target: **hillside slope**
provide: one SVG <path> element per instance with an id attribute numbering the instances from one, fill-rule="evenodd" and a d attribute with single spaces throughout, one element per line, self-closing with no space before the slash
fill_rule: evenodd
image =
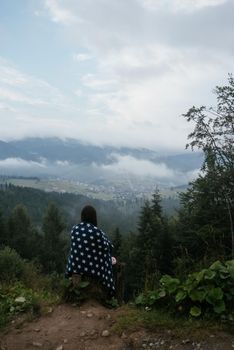
<path id="1" fill-rule="evenodd" d="M 107 309 L 94 302 L 88 302 L 79 308 L 69 305 L 62 304 L 56 307 L 52 313 L 27 323 L 19 320 L 12 324 L 4 334 L 0 334 L 0 350 L 23 350 L 27 349 L 60 350 L 123 350 L 158 349 L 165 350 L 169 349 L 186 350 L 231 350 L 234 346 L 234 336 L 225 333 L 205 332 L 199 333 L 178 335 L 174 333 L 173 329 L 167 329 L 159 327 L 152 332 L 148 332 L 142 327 L 130 330 L 116 332 L 116 325 L 120 317 L 123 317 L 126 312 L 125 307 L 114 310 Z"/>

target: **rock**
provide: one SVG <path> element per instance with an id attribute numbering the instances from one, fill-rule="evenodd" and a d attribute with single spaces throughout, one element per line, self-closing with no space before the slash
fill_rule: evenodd
<path id="1" fill-rule="evenodd" d="M 34 342 L 31 344 L 35 347 L 42 347 L 42 343 L 38 342 Z"/>
<path id="2" fill-rule="evenodd" d="M 19 303 L 23 303 L 27 301 L 26 300 L 25 297 L 24 297 L 20 296 L 22 297 L 17 297 L 15 300 L 15 302 Z"/>
<path id="3" fill-rule="evenodd" d="M 110 334 L 111 333 L 107 330 L 103 330 L 102 335 L 102 337 L 108 337 Z"/>
<path id="4" fill-rule="evenodd" d="M 127 337 L 127 335 L 123 332 L 121 336 L 122 339 L 126 339 Z"/>
<path id="5" fill-rule="evenodd" d="M 48 315 L 49 314 L 53 312 L 53 308 L 52 307 L 48 307 L 47 310 Z"/>
<path id="6" fill-rule="evenodd" d="M 107 314 L 106 316 L 106 320 L 110 320 L 111 317 L 110 314 Z"/>
<path id="7" fill-rule="evenodd" d="M 92 318 L 93 316 L 93 314 L 92 313 L 88 313 L 87 316 L 88 318 Z"/>
<path id="8" fill-rule="evenodd" d="M 61 345 L 57 347 L 56 350 L 63 350 L 63 345 Z"/>
<path id="9" fill-rule="evenodd" d="M 186 340 L 182 340 L 182 344 L 186 344 L 190 342 L 190 339 L 184 339 Z"/>
<path id="10" fill-rule="evenodd" d="M 36 332 L 40 332 L 40 328 L 35 328 L 34 331 Z"/>
<path id="11" fill-rule="evenodd" d="M 67 341 L 69 340 L 65 339 L 63 340 L 64 344 L 67 344 L 69 342 Z"/>
<path id="12" fill-rule="evenodd" d="M 80 337 L 84 337 L 86 334 L 84 331 L 80 333 Z"/>

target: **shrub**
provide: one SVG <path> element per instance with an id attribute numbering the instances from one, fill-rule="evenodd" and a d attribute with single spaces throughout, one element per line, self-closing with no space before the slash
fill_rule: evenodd
<path id="1" fill-rule="evenodd" d="M 25 262 L 24 261 L 15 250 L 8 247 L 3 248 L 5 249 L 0 250 L 0 272 L 1 270 L 0 278 L 0 282 L 8 282 L 16 280 L 22 277 L 22 276 L 24 269 Z"/>
<path id="2" fill-rule="evenodd" d="M 234 260 L 231 260 L 224 263 L 217 261 L 211 265 L 208 269 L 204 269 L 198 272 L 190 274 L 184 281 L 172 277 L 168 275 L 164 275 L 160 280 L 160 286 L 158 289 L 141 294 L 137 297 L 136 302 L 137 305 L 156 305 L 168 308 L 170 310 L 183 314 L 188 314 L 194 317 L 198 317 L 203 315 L 207 315 L 211 317 L 226 317 L 232 322 L 234 307 Z"/>

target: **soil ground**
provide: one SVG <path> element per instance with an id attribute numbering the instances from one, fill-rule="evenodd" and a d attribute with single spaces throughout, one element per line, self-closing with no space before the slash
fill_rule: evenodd
<path id="1" fill-rule="evenodd" d="M 118 317 L 121 313 L 121 308 L 114 310 L 110 310 L 94 302 L 89 302 L 79 308 L 71 305 L 63 304 L 55 307 L 52 312 L 33 320 L 29 322 L 17 320 L 10 325 L 4 332 L 0 333 L 0 350 L 31 350 L 35 349 L 50 350 L 136 350 L 160 349 L 163 350 L 171 349 L 182 350 L 230 350 L 234 349 L 234 335 L 232 335 L 220 332 L 216 333 L 208 333 L 206 339 L 199 340 L 199 334 L 193 337 L 179 337 L 174 335 L 172 330 L 167 329 L 161 330 L 155 329 L 153 333 L 143 329 L 133 332 L 124 332 L 118 335 L 114 332 L 113 327 Z"/>

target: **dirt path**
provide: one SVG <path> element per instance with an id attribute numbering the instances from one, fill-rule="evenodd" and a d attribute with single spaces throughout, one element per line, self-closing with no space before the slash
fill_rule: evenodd
<path id="1" fill-rule="evenodd" d="M 171 330 L 157 331 L 153 333 L 148 333 L 144 330 L 129 334 L 116 335 L 112 329 L 117 317 L 121 310 L 110 310 L 105 308 L 94 302 L 90 302 L 79 308 L 68 305 L 60 305 L 55 308 L 51 314 L 42 317 L 31 322 L 24 322 L 20 327 L 16 324 L 12 324 L 4 335 L 0 333 L 0 350 L 28 350 L 32 349 L 53 350 L 129 350 L 138 349 L 151 350 L 158 349 L 165 350 L 169 349 L 184 350 L 230 350 L 234 349 L 234 336 L 229 335 L 222 333 L 209 335 L 206 340 L 201 341 L 185 338 L 181 339 L 175 338 Z"/>

